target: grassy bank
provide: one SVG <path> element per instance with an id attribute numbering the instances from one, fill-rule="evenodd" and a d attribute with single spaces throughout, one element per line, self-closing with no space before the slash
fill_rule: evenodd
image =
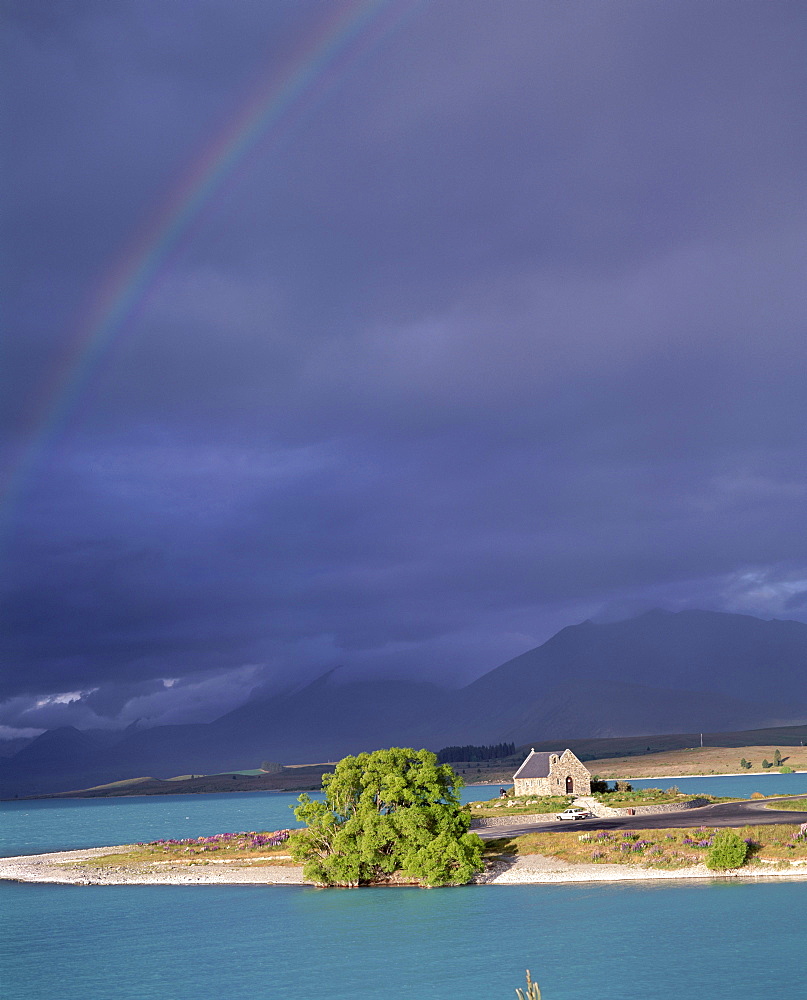
<path id="1" fill-rule="evenodd" d="M 679 791 L 675 785 L 667 789 L 655 788 L 645 788 L 632 791 L 617 791 L 601 793 L 594 793 L 594 799 L 612 808 L 627 808 L 648 805 L 670 805 L 687 803 L 694 798 L 693 793 L 684 793 Z M 713 803 L 729 801 L 734 801 L 737 797 L 722 797 L 698 793 L 697 799 Z"/>
<path id="2" fill-rule="evenodd" d="M 656 829 L 652 830 L 575 832 L 562 829 L 486 841 L 485 862 L 536 855 L 558 859 L 573 865 L 600 863 L 643 867 L 662 870 L 684 869 L 703 862 L 717 830 L 706 826 L 696 829 Z M 201 865 L 233 865 L 237 867 L 294 866 L 287 839 L 289 831 L 225 834 L 191 840 L 164 840 L 134 845 L 130 849 L 87 859 L 79 863 L 87 871 L 145 874 L 159 870 L 178 871 Z M 807 838 L 799 837 L 796 824 L 780 824 L 768 826 L 743 826 L 734 829 L 749 845 L 748 868 L 786 867 L 791 862 L 807 863 Z"/>
<path id="3" fill-rule="evenodd" d="M 238 863 L 242 865 L 269 864 L 292 865 L 287 843 L 290 831 L 251 832 L 229 833 L 183 840 L 162 840 L 134 845 L 130 850 L 91 858 L 80 863 L 85 867 L 103 869 L 111 868 L 142 869 L 159 865 L 180 865 L 185 866 L 215 863 Z"/>
<path id="4" fill-rule="evenodd" d="M 469 803 L 473 817 L 514 816 L 529 814 L 552 814 L 560 812 L 569 806 L 575 796 L 509 796 L 505 798 L 496 797 L 488 800 Z M 632 791 L 616 791 L 595 793 L 594 797 L 600 802 L 612 808 L 624 808 L 645 805 L 673 804 L 689 802 L 694 796 L 690 793 L 683 793 L 673 786 L 671 789 L 649 788 Z M 710 803 L 733 801 L 732 797 L 720 797 L 709 795 L 699 795 L 698 798 L 706 800 Z"/>
<path id="5" fill-rule="evenodd" d="M 543 855 L 574 864 L 606 863 L 639 866 L 667 870 L 684 869 L 704 861 L 716 831 L 708 826 L 697 829 L 661 829 L 630 831 L 579 833 L 561 830 L 487 841 L 486 855 L 490 860 L 510 856 Z M 749 866 L 787 865 L 791 861 L 807 862 L 807 839 L 797 837 L 798 827 L 784 824 L 760 827 L 737 827 L 734 831 L 749 842 Z"/>
<path id="6" fill-rule="evenodd" d="M 531 814 L 552 814 L 566 809 L 573 800 L 573 796 L 526 796 L 516 797 L 512 796 L 507 798 L 493 798 L 488 800 L 469 803 L 473 817 L 486 817 Z"/>

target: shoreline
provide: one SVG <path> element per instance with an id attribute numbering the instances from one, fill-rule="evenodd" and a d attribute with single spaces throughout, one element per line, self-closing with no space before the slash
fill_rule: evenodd
<path id="1" fill-rule="evenodd" d="M 209 861 L 204 864 L 157 867 L 172 863 L 159 862 L 150 864 L 151 871 L 142 868 L 125 871 L 119 869 L 95 870 L 83 868 L 80 863 L 91 858 L 125 851 L 134 845 L 119 845 L 43 854 L 0 858 L 0 880 L 43 884 L 86 885 L 285 885 L 314 886 L 303 879 L 302 866 L 279 866 L 265 867 L 239 866 L 235 863 Z M 756 881 L 783 878 L 800 881 L 807 879 L 807 862 L 791 863 L 789 868 L 772 867 L 768 870 L 740 869 L 718 873 L 710 870 L 702 863 L 682 869 L 666 870 L 615 864 L 574 864 L 542 855 L 527 855 L 508 860 L 497 860 L 471 881 L 475 885 L 510 885 L 638 881 L 659 882 L 726 879 Z"/>
<path id="2" fill-rule="evenodd" d="M 228 789 L 212 791 L 202 790 L 189 791 L 191 790 L 143 791 L 123 791 L 115 793 L 93 793 L 91 788 L 77 791 L 46 793 L 8 798 L 0 798 L 0 803 L 16 803 L 40 800 L 54 800 L 75 799 L 88 800 L 117 798 L 157 798 L 171 796 L 229 795 L 238 794 L 301 794 L 321 791 L 321 786 L 310 786 L 286 789 L 264 788 L 243 788 L 232 790 Z M 497 782 L 477 782 L 467 783 L 464 787 L 512 785 L 512 780 Z"/>
<path id="3" fill-rule="evenodd" d="M 319 790 L 310 785 L 304 788 L 284 789 L 251 788 L 227 789 L 212 791 L 202 790 L 130 791 L 93 793 L 92 789 L 31 795 L 0 799 L 0 802 L 24 802 L 38 800 L 77 799 L 84 800 L 106 798 L 135 798 L 158 797 L 166 795 L 191 795 L 261 793 L 282 794 L 297 794 Z M 672 780 L 684 778 L 760 777 L 780 773 L 780 771 L 756 771 L 684 774 L 640 775 L 620 777 L 603 777 L 604 781 L 639 781 Z M 513 787 L 512 779 L 501 779 L 500 781 L 488 780 L 477 780 L 465 783 L 464 787 Z M 793 770 L 792 774 L 807 774 L 807 770 Z"/>

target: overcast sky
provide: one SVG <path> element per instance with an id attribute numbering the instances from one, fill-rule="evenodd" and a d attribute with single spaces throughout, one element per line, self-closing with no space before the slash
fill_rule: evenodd
<path id="1" fill-rule="evenodd" d="M 3 0 L 5 97 L 3 451 L 9 475 L 0 514 L 5 572 L 0 735 L 70 723 L 86 727 L 210 719 L 246 699 L 253 688 L 296 682 L 340 663 L 346 677 L 380 673 L 461 684 L 582 619 L 624 617 L 650 607 L 719 609 L 807 621 L 807 338 L 805 334 L 805 4 L 794 2 L 507 0 L 357 3 L 328 0 Z M 238 124 L 272 89 L 297 80 L 298 93 L 238 146 Z M 122 304 L 120 321 L 99 332 L 90 317 L 111 287 Z M 127 302 L 123 293 L 150 251 L 156 264 Z"/>

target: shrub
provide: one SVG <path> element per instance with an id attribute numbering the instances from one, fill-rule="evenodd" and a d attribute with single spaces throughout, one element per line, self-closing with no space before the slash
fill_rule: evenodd
<path id="1" fill-rule="evenodd" d="M 625 781 L 618 780 L 616 783 L 616 791 L 621 792 L 633 792 L 632 786 L 629 782 Z"/>
<path id="2" fill-rule="evenodd" d="M 774 765 L 766 759 L 763 759 L 762 764 L 762 768 L 765 769 L 769 769 Z"/>
<path id="3" fill-rule="evenodd" d="M 744 864 L 748 855 L 749 844 L 733 830 L 724 829 L 715 834 L 713 843 L 706 857 L 706 865 L 711 870 L 726 870 L 738 868 Z"/>
<path id="4" fill-rule="evenodd" d="M 784 774 L 789 773 L 795 773 L 794 769 L 787 765 L 786 765 L 779 768 L 779 772 Z"/>
<path id="5" fill-rule="evenodd" d="M 762 799 L 766 797 L 761 792 L 755 791 L 755 792 L 751 794 L 750 798 L 753 799 Z"/>

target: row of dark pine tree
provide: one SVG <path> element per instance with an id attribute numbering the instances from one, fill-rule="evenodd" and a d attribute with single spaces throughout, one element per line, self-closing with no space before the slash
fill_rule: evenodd
<path id="1" fill-rule="evenodd" d="M 440 763 L 465 762 L 473 762 L 491 760 L 512 756 L 515 752 L 515 745 L 511 743 L 498 743 L 500 744 L 480 746 L 476 745 L 454 746 L 446 747 L 438 751 L 438 759 Z"/>

